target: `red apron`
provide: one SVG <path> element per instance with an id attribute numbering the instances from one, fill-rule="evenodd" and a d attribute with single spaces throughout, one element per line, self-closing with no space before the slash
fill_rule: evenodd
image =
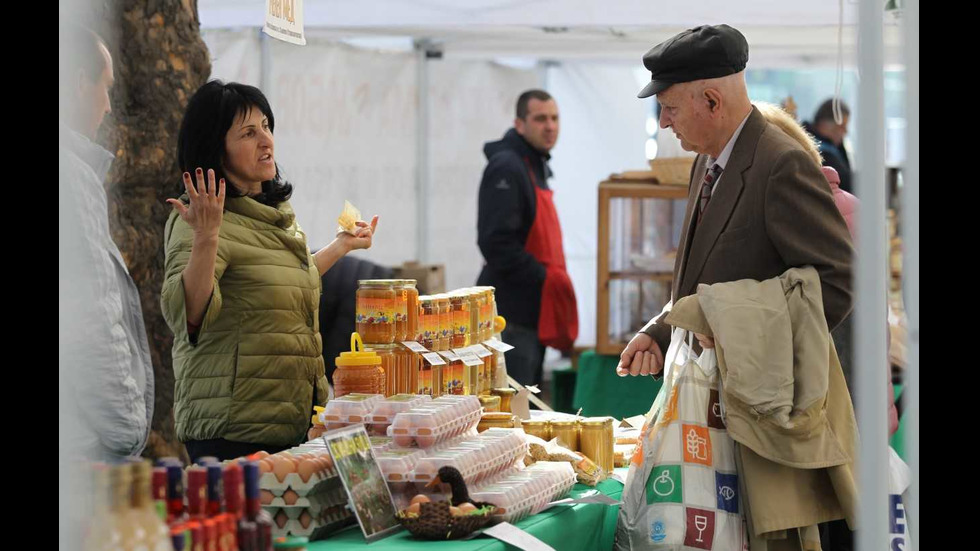
<path id="1" fill-rule="evenodd" d="M 578 335 L 578 317 L 576 300 L 572 283 L 567 273 L 563 248 L 561 228 L 553 199 L 553 191 L 541 189 L 536 182 L 536 178 L 529 159 L 524 157 L 536 196 L 536 216 L 528 236 L 525 249 L 546 267 L 547 273 L 542 292 L 538 328 L 538 336 L 542 344 L 561 350 L 571 350 Z"/>

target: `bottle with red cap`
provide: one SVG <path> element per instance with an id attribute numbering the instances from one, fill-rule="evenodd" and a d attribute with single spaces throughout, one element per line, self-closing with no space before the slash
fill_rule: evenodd
<path id="1" fill-rule="evenodd" d="M 246 511 L 246 518 L 256 524 L 258 534 L 257 551 L 274 551 L 273 542 L 273 521 L 271 515 L 261 507 L 259 483 L 260 472 L 257 462 L 243 462 L 243 468 L 245 483 Z"/>

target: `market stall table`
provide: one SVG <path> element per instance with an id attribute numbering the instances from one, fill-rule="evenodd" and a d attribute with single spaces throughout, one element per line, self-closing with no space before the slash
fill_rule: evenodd
<path id="1" fill-rule="evenodd" d="M 587 417 L 598 416 L 611 416 L 621 419 L 647 413 L 652 405 L 662 385 L 662 380 L 654 380 L 652 376 L 620 377 L 616 372 L 619 356 L 599 355 L 594 351 L 587 351 L 579 358 L 573 403 L 573 411 L 582 408 L 582 415 Z"/>
<path id="2" fill-rule="evenodd" d="M 619 507 L 600 504 L 557 505 L 543 512 L 520 521 L 515 525 L 559 551 L 603 551 L 612 549 Z M 359 527 L 353 526 L 325 540 L 309 543 L 308 551 L 336 551 L 369 549 L 373 551 L 402 551 L 438 549 L 444 551 L 508 551 L 516 548 L 488 536 L 481 536 L 468 540 L 455 540 L 439 542 L 415 539 L 406 530 L 368 545 Z M 621 499 L 623 484 L 615 479 L 606 479 L 596 487 L 600 492 L 616 500 Z M 578 497 L 593 488 L 580 484 L 575 484 L 570 497 Z M 616 469 L 616 474 L 625 480 L 628 469 Z"/>

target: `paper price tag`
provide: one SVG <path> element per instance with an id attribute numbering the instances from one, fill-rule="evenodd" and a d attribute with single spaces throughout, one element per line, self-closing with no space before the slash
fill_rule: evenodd
<path id="1" fill-rule="evenodd" d="M 436 366 L 446 365 L 446 361 L 438 354 L 433 352 L 422 354 L 422 355 L 430 364 Z"/>

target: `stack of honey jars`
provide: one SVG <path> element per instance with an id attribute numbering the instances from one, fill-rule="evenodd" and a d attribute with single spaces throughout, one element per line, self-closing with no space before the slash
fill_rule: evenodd
<path id="1" fill-rule="evenodd" d="M 414 392 L 412 379 L 414 355 L 399 343 L 418 340 L 419 330 L 419 295 L 415 280 L 388 279 L 384 280 L 360 280 L 356 296 L 356 329 L 366 346 L 380 357 L 382 369 L 386 376 L 386 383 L 381 392 L 387 396 L 407 392 Z"/>
<path id="2" fill-rule="evenodd" d="M 367 348 L 379 355 L 382 369 L 386 375 L 386 384 L 383 393 L 388 396 L 400 393 L 421 393 L 436 396 L 443 394 L 490 394 L 499 356 L 478 345 L 494 337 L 496 306 L 493 286 L 459 289 L 450 293 L 419 296 L 416 280 L 360 280 L 356 298 L 356 328 Z M 425 350 L 410 346 L 416 342 Z M 432 356 L 429 352 L 438 353 L 440 357 Z"/>

